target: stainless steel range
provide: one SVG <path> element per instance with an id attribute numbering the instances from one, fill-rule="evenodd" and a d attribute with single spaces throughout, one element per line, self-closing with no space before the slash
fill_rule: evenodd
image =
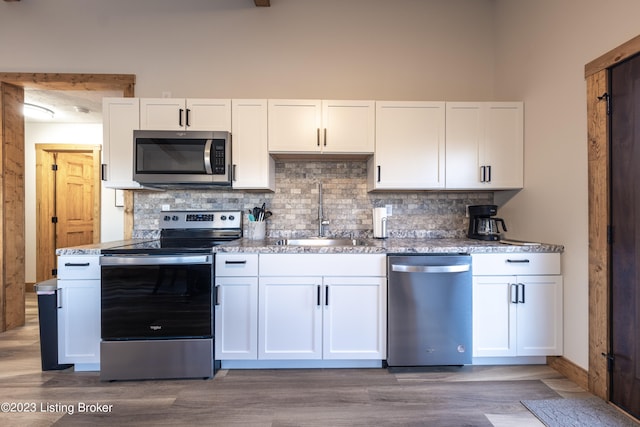
<path id="1" fill-rule="evenodd" d="M 160 213 L 161 239 L 103 250 L 101 260 L 101 381 L 178 378 L 211 378 L 220 364 L 214 360 L 214 324 L 213 309 L 215 294 L 213 290 L 214 267 L 212 247 L 242 237 L 242 211 L 172 211 Z"/>

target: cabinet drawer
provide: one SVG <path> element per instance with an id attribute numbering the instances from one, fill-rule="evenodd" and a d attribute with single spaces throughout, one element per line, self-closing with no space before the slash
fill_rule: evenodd
<path id="1" fill-rule="evenodd" d="M 241 253 L 239 254 L 216 254 L 215 261 L 215 273 L 216 277 L 241 276 L 258 276 L 258 254 L 247 254 Z"/>
<path id="2" fill-rule="evenodd" d="M 483 275 L 556 275 L 561 274 L 561 270 L 560 253 L 492 253 L 490 254 L 472 254 L 472 267 L 474 276 Z"/>
<path id="3" fill-rule="evenodd" d="M 386 254 L 260 254 L 260 276 L 365 276 L 374 277 L 386 276 Z"/>
<path id="4" fill-rule="evenodd" d="M 100 268 L 100 255 L 63 255 L 58 257 L 58 279 L 69 280 L 100 279 L 101 275 Z"/>

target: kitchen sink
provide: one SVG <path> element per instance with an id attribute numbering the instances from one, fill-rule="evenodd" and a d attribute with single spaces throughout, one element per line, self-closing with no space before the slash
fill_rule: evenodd
<path id="1" fill-rule="evenodd" d="M 345 239 L 347 238 L 340 239 L 322 238 L 321 237 L 317 238 L 291 239 L 283 239 L 276 242 L 277 245 L 292 246 L 366 246 L 367 244 L 366 240 L 356 239 Z"/>

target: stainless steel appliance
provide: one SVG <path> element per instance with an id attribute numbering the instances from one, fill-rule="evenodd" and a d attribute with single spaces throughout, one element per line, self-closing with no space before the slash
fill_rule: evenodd
<path id="1" fill-rule="evenodd" d="M 231 186 L 232 177 L 231 162 L 231 136 L 229 132 L 209 131 L 154 131 L 136 130 L 133 135 L 134 143 L 134 180 L 142 184 L 160 186 L 176 186 L 207 185 Z"/>
<path id="2" fill-rule="evenodd" d="M 213 376 L 219 363 L 214 360 L 214 326 L 213 307 L 215 300 L 213 289 L 214 268 L 212 247 L 216 245 L 242 236 L 242 211 L 209 211 L 203 212 L 173 211 L 160 213 L 161 232 L 159 240 L 102 250 L 101 265 L 101 363 L 100 378 L 107 381 L 116 380 L 177 378 L 208 378 Z"/>
<path id="3" fill-rule="evenodd" d="M 497 214 L 497 205 L 473 205 L 468 207 L 469 219 L 469 225 L 467 237 L 474 239 L 492 241 L 498 241 L 501 239 L 500 230 L 500 224 L 502 227 L 502 231 L 506 232 L 507 230 L 506 225 L 503 219 L 495 217 Z"/>
<path id="4" fill-rule="evenodd" d="M 454 255 L 424 255 L 388 256 L 388 347 L 387 364 L 391 367 L 446 365 L 463 365 L 472 363 L 472 290 L 471 259 L 470 255 Z"/>

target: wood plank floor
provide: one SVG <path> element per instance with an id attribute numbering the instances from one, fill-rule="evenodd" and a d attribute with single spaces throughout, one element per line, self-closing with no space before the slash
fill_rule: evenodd
<path id="1" fill-rule="evenodd" d="M 481 366 L 433 369 L 423 372 L 377 369 L 268 370 L 222 370 L 211 380 L 138 381 L 102 383 L 97 373 L 77 373 L 72 370 L 41 372 L 36 296 L 27 294 L 27 323 L 24 327 L 0 334 L 0 403 L 7 402 L 15 408 L 22 405 L 33 412 L 5 412 L 4 406 L 0 412 L 0 426 L 73 426 L 102 425 L 163 426 L 192 425 L 239 426 L 494 426 L 542 426 L 540 422 L 520 404 L 520 400 L 560 397 L 583 397 L 589 394 L 547 366 Z"/>

